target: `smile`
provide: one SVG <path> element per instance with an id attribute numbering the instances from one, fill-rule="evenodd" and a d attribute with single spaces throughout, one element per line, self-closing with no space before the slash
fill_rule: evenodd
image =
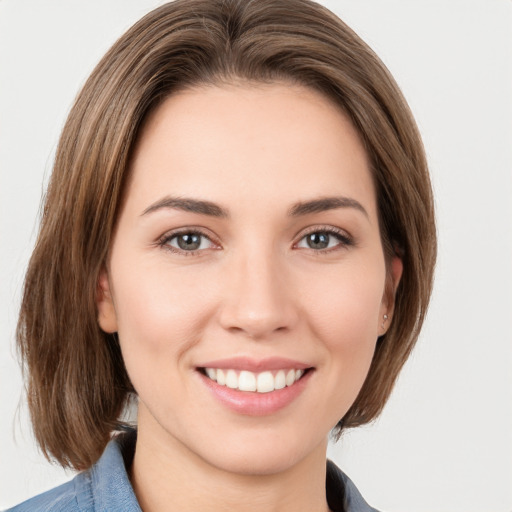
<path id="1" fill-rule="evenodd" d="M 204 373 L 207 377 L 221 386 L 225 386 L 229 388 L 247 392 L 267 393 L 287 387 L 291 386 L 300 379 L 306 371 L 302 369 L 282 369 L 271 371 L 265 371 L 257 373 L 251 371 L 243 370 L 212 368 L 204 368 Z"/>
<path id="2" fill-rule="evenodd" d="M 279 357 L 256 359 L 250 357 L 238 356 L 225 359 L 203 361 L 195 367 L 196 375 L 200 375 L 200 381 L 216 400 L 222 405 L 236 413 L 251 416 L 262 416 L 276 413 L 298 400 L 311 381 L 317 369 L 308 362 Z"/>

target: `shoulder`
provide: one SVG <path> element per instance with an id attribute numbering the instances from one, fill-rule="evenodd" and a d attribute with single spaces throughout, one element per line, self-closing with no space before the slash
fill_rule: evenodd
<path id="1" fill-rule="evenodd" d="M 335 512 L 379 512 L 366 502 L 357 488 L 350 478 L 337 467 L 332 461 L 328 460 L 327 465 L 326 487 L 327 499 L 330 509 Z"/>
<path id="2" fill-rule="evenodd" d="M 93 512 L 100 511 L 119 512 L 141 512 L 126 471 L 125 458 L 130 459 L 134 445 L 134 432 L 112 440 L 107 446 L 100 459 L 88 470 L 75 476 L 73 480 L 41 494 L 4 512 Z"/>
<path id="3" fill-rule="evenodd" d="M 7 510 L 7 512 L 82 512 L 78 505 L 76 487 L 76 483 L 77 476 L 75 479 L 61 485 L 36 496 L 14 507 Z"/>

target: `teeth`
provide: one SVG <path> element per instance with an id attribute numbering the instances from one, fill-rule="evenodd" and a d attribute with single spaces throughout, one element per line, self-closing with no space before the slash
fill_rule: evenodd
<path id="1" fill-rule="evenodd" d="M 286 379 L 284 370 L 279 370 L 276 375 L 275 378 L 275 383 L 274 385 L 275 389 L 283 389 L 286 385 Z"/>
<path id="2" fill-rule="evenodd" d="M 206 371 L 207 374 L 209 378 L 213 380 L 217 380 L 217 376 L 216 378 L 217 373 L 215 369 L 211 368 L 207 368 Z"/>
<path id="3" fill-rule="evenodd" d="M 275 381 L 273 376 L 270 371 L 266 371 L 258 374 L 257 379 L 257 392 L 262 393 L 267 393 L 275 390 Z"/>
<path id="4" fill-rule="evenodd" d="M 224 371 L 220 369 L 219 368 L 216 372 L 216 380 L 218 384 L 222 385 L 226 385 L 226 379 Z"/>
<path id="5" fill-rule="evenodd" d="M 254 373 L 247 371 L 241 371 L 238 380 L 238 389 L 244 391 L 256 391 L 257 387 L 257 383 L 256 378 Z"/>
<path id="6" fill-rule="evenodd" d="M 226 386 L 232 389 L 238 389 L 241 391 L 266 393 L 281 389 L 292 385 L 303 376 L 304 370 L 299 369 L 279 370 L 277 372 L 265 371 L 257 374 L 249 371 L 243 370 L 239 372 L 233 369 L 227 369 L 227 370 L 211 368 L 205 368 L 206 375 L 212 380 L 216 381 L 219 385 Z"/>
<path id="7" fill-rule="evenodd" d="M 286 386 L 291 386 L 295 381 L 295 370 L 289 370 L 287 374 L 286 375 Z"/>
<path id="8" fill-rule="evenodd" d="M 226 386 L 233 389 L 237 389 L 238 387 L 238 379 L 237 375 L 235 371 L 231 369 L 227 371 L 226 378 Z"/>

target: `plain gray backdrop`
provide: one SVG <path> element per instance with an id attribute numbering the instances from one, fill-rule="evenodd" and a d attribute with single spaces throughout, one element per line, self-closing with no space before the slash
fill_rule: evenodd
<path id="1" fill-rule="evenodd" d="M 511 512 L 512 506 L 512 0 L 323 0 L 325 4 L 357 31 L 377 52 L 397 79 L 415 114 L 426 145 L 436 197 L 439 238 L 439 257 L 434 294 L 425 329 L 383 415 L 375 424 L 354 431 L 330 448 L 329 455 L 351 476 L 371 505 L 388 512 Z M 70 478 L 72 474 L 50 466 L 38 452 L 31 435 L 23 394 L 22 380 L 14 347 L 14 332 L 23 277 L 36 234 L 39 204 L 51 168 L 58 136 L 74 97 L 97 61 L 123 31 L 161 1 L 155 0 L 0 0 L 0 489 L 0 508 L 9 506 Z"/>

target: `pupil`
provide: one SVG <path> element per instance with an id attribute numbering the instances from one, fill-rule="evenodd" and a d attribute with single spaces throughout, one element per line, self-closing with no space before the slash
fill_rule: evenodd
<path id="1" fill-rule="evenodd" d="M 308 238 L 308 244 L 310 248 L 317 249 L 323 249 L 328 247 L 329 241 L 329 235 L 326 233 L 311 233 Z"/>
<path id="2" fill-rule="evenodd" d="M 178 244 L 181 249 L 186 250 L 191 250 L 198 249 L 200 245 L 200 236 L 196 234 L 185 234 L 178 237 Z"/>

